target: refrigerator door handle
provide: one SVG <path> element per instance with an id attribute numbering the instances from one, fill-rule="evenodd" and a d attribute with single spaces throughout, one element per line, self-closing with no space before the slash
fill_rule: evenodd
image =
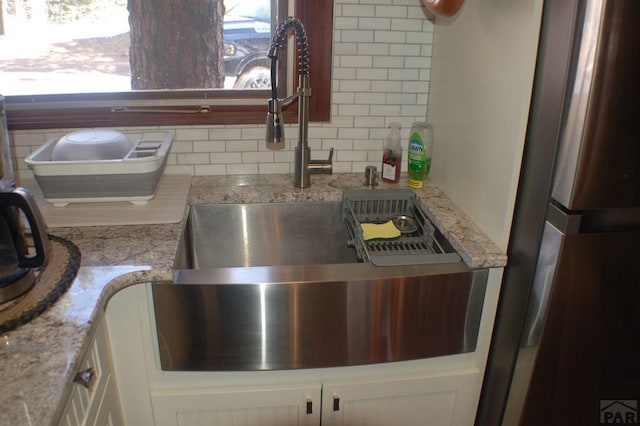
<path id="1" fill-rule="evenodd" d="M 529 347 L 538 345 L 541 338 L 548 311 L 549 301 L 554 280 L 558 255 L 562 245 L 564 234 L 549 222 L 546 222 L 544 228 L 539 257 L 538 257 L 534 279 L 528 305 L 521 345 Z"/>
<path id="2" fill-rule="evenodd" d="M 562 167 L 557 167 L 551 196 L 565 206 L 570 207 L 572 203 L 573 192 L 584 136 L 584 130 L 587 123 L 591 99 L 590 95 L 595 76 L 598 47 L 602 25 L 603 10 L 606 2 L 598 0 L 588 0 L 586 3 L 579 42 L 579 53 L 574 70 L 573 86 L 568 94 L 570 100 L 564 126 L 561 131 L 558 162 Z"/>

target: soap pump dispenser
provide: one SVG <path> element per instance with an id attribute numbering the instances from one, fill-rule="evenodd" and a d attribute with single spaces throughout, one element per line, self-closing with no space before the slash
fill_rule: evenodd
<path id="1" fill-rule="evenodd" d="M 390 131 L 386 139 L 383 152 L 382 165 L 382 172 L 381 177 L 383 181 L 393 183 L 398 183 L 400 176 L 402 153 L 402 147 L 400 139 L 400 123 L 394 122 L 389 124 Z"/>

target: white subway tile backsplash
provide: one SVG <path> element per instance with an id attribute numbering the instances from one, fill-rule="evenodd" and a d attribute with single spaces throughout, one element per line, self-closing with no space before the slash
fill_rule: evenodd
<path id="1" fill-rule="evenodd" d="M 394 116 L 400 116 L 400 105 L 372 105 L 370 108 L 370 114 L 373 116 L 385 117 Z"/>
<path id="2" fill-rule="evenodd" d="M 356 73 L 356 77 L 359 81 L 366 80 L 385 80 L 383 81 L 389 80 L 389 74 L 387 69 L 379 68 L 368 68 L 364 69 L 358 69 Z"/>
<path id="3" fill-rule="evenodd" d="M 402 82 L 403 92 L 413 92 L 426 93 L 428 90 L 428 82 L 410 81 L 404 81 Z"/>
<path id="4" fill-rule="evenodd" d="M 379 117 L 370 117 L 366 116 L 368 117 L 354 117 L 354 127 L 366 128 L 371 129 L 383 125 L 380 121 Z"/>
<path id="5" fill-rule="evenodd" d="M 240 140 L 236 141 L 226 141 L 226 151 L 230 152 L 237 151 L 235 152 L 252 151 L 258 151 L 258 142 L 255 140 Z M 285 132 L 287 132 L 288 128 L 285 128 Z"/>
<path id="6" fill-rule="evenodd" d="M 367 69 L 371 68 L 373 61 L 373 57 L 370 55 L 354 55 L 350 56 L 344 56 L 340 58 L 340 67 L 351 67 L 357 70 Z"/>
<path id="7" fill-rule="evenodd" d="M 343 4 L 341 12 L 343 16 L 348 17 L 348 16 L 361 18 L 365 17 L 384 16 L 382 15 L 376 15 L 376 10 L 375 6 L 369 5 L 362 5 L 357 3 L 360 3 L 357 0 L 349 2 L 353 4 Z"/>
<path id="8" fill-rule="evenodd" d="M 338 109 L 338 115 L 348 115 L 353 117 L 358 116 L 370 116 L 370 105 L 340 105 Z"/>
<path id="9" fill-rule="evenodd" d="M 219 153 L 210 153 L 210 164 L 222 164 L 241 163 L 243 158 L 242 153 L 236 152 L 232 152 L 226 153 L 223 152 Z"/>
<path id="10" fill-rule="evenodd" d="M 227 175 L 247 175 L 258 174 L 258 164 L 252 163 L 254 164 L 231 164 L 227 165 Z"/>
<path id="11" fill-rule="evenodd" d="M 398 81 L 375 81 L 371 83 L 371 91 L 376 92 L 397 93 L 402 91 L 402 82 Z"/>
<path id="12" fill-rule="evenodd" d="M 373 68 L 385 68 L 389 69 L 398 68 L 402 68 L 404 65 L 404 58 L 396 56 L 373 56 Z"/>
<path id="13" fill-rule="evenodd" d="M 264 139 L 265 135 L 265 130 L 264 126 L 257 126 L 255 127 L 248 127 L 241 129 L 242 140 L 243 139 L 256 139 L 260 140 Z"/>
<path id="14" fill-rule="evenodd" d="M 193 152 L 223 152 L 227 149 L 224 141 L 210 141 L 194 141 L 192 144 L 192 148 Z M 179 144 L 174 142 L 174 145 Z M 174 146 L 172 146 L 172 152 L 173 150 Z"/>
<path id="15" fill-rule="evenodd" d="M 386 31 L 376 30 L 374 34 L 374 43 L 406 43 L 406 32 L 396 31 Z"/>
<path id="16" fill-rule="evenodd" d="M 208 129 L 204 128 L 194 129 L 195 128 L 188 129 L 190 128 L 181 128 L 176 130 L 175 136 L 175 140 L 180 140 L 203 141 L 209 141 L 209 133 Z"/>
<path id="17" fill-rule="evenodd" d="M 409 56 L 407 57 L 416 56 L 420 56 L 421 48 L 420 50 L 420 45 L 404 44 L 391 44 L 390 47 L 390 54 L 400 56 Z"/>
<path id="18" fill-rule="evenodd" d="M 369 128 L 342 128 L 338 130 L 338 139 L 360 139 L 365 138 L 369 136 Z"/>
<path id="19" fill-rule="evenodd" d="M 425 120 L 429 85 L 433 36 L 433 20 L 426 15 L 418 0 L 335 0 L 331 122 L 309 124 L 309 135 L 313 158 L 323 158 L 331 147 L 335 148 L 334 173 L 363 172 L 366 165 L 374 165 L 380 168 L 381 152 L 388 130 L 387 125 L 392 121 L 399 121 L 402 125 L 403 146 L 412 122 Z M 294 159 L 293 151 L 297 138 L 297 125 L 286 125 L 286 147 L 280 151 L 267 151 L 264 144 L 264 125 L 228 125 L 214 126 L 143 127 L 117 129 L 129 132 L 144 132 L 150 129 L 174 132 L 175 137 L 166 168 L 166 173 L 186 173 L 196 175 L 224 175 L 290 173 Z M 19 176 L 27 176 L 31 173 L 24 163 L 24 158 L 51 138 L 58 137 L 78 129 L 19 130 L 11 132 Z M 403 160 L 403 171 L 407 167 Z"/>
<path id="20" fill-rule="evenodd" d="M 384 57 L 389 54 L 389 46 L 384 44 L 376 43 L 358 43 L 357 52 L 358 55 L 371 55 L 373 61 L 380 56 Z"/>
<path id="21" fill-rule="evenodd" d="M 374 42 L 374 31 L 368 30 L 341 30 L 341 41 L 346 42 L 370 42 L 368 43 Z"/>
<path id="22" fill-rule="evenodd" d="M 274 157 L 273 151 L 265 151 L 263 152 L 243 152 L 241 155 L 242 163 L 273 163 Z"/>
<path id="23" fill-rule="evenodd" d="M 356 77 L 356 68 L 342 68 L 334 67 L 333 71 L 334 85 L 335 88 L 336 84 L 343 80 L 354 80 Z M 334 91 L 334 100 L 335 96 L 340 94 L 343 92 Z"/>
<path id="24" fill-rule="evenodd" d="M 372 82 L 367 80 L 342 80 L 338 82 L 340 90 L 348 92 L 367 92 L 371 91 Z"/>
<path id="25" fill-rule="evenodd" d="M 319 139 L 333 139 L 337 138 L 338 132 L 338 128 L 322 127 L 311 127 L 310 125 L 309 132 L 310 138 Z"/>
<path id="26" fill-rule="evenodd" d="M 355 17 L 336 17 L 334 21 L 334 29 L 336 30 L 345 29 L 349 29 L 358 28 L 359 18 Z"/>
<path id="27" fill-rule="evenodd" d="M 431 69 L 431 57 L 419 56 L 417 57 L 409 57 L 405 58 L 405 68 L 411 68 L 419 70 Z"/>
<path id="28" fill-rule="evenodd" d="M 414 19 L 392 18 L 391 23 L 390 29 L 397 31 L 423 31 L 423 23 L 424 19 Z"/>
<path id="29" fill-rule="evenodd" d="M 387 18 L 381 18 L 378 17 L 374 18 L 359 18 L 357 21 L 357 25 L 358 29 L 387 30 L 391 29 L 391 19 Z"/>
<path id="30" fill-rule="evenodd" d="M 405 35 L 405 39 L 406 43 L 419 44 L 433 43 L 433 33 L 420 31 L 419 27 L 416 31 L 406 32 Z"/>
<path id="31" fill-rule="evenodd" d="M 197 176 L 220 175 L 227 175 L 227 165 L 196 165 L 193 174 Z M 167 170 L 167 172 L 171 172 L 171 170 Z"/>
<path id="32" fill-rule="evenodd" d="M 337 161 L 348 162 L 362 162 L 367 160 L 367 155 L 366 151 L 359 151 L 354 150 L 350 151 L 340 151 L 336 156 Z"/>
<path id="33" fill-rule="evenodd" d="M 385 94 L 387 103 L 392 104 L 398 104 L 402 106 L 409 105 L 417 105 L 417 95 L 414 93 L 403 93 L 401 94 Z"/>
<path id="34" fill-rule="evenodd" d="M 404 117 L 415 117 L 414 121 L 425 121 L 426 114 L 425 113 L 426 107 L 426 103 L 424 104 L 417 104 L 413 105 L 405 104 L 401 106 L 401 115 Z"/>
<path id="35" fill-rule="evenodd" d="M 389 70 L 388 75 L 388 80 L 397 80 L 401 81 L 410 80 L 419 80 L 419 69 L 414 69 L 406 68 L 404 69 L 393 69 Z"/>
<path id="36" fill-rule="evenodd" d="M 383 93 L 357 93 L 355 95 L 354 104 L 367 104 L 369 105 L 374 104 L 385 104 L 387 101 L 387 94 Z"/>
<path id="37" fill-rule="evenodd" d="M 333 104 L 337 105 L 340 104 L 351 104 L 355 103 L 355 93 L 342 92 L 340 93 L 334 93 L 333 96 L 332 100 Z"/>
<path id="38" fill-rule="evenodd" d="M 209 153 L 183 153 L 177 155 L 177 160 L 178 164 L 184 165 L 191 164 L 193 165 L 198 164 L 210 164 L 210 157 Z"/>
<path id="39" fill-rule="evenodd" d="M 394 4 L 395 5 L 385 5 L 375 6 L 375 15 L 378 16 L 402 18 L 406 18 L 408 16 L 407 7 L 402 6 Z"/>
<path id="40" fill-rule="evenodd" d="M 287 163 L 262 163 L 258 164 L 258 174 L 285 174 L 290 173 L 290 165 L 287 161 Z"/>
<path id="41" fill-rule="evenodd" d="M 192 152 L 196 152 L 194 149 L 194 143 L 189 141 L 175 141 L 174 139 L 174 141 L 171 148 L 171 153 L 182 153 L 186 152 L 188 153 Z"/>

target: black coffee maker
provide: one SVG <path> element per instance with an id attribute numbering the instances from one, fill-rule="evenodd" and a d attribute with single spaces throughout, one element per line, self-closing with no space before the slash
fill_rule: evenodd
<path id="1" fill-rule="evenodd" d="M 0 303 L 4 303 L 21 295 L 31 288 L 35 282 L 35 274 L 33 269 L 45 264 L 48 256 L 49 244 L 45 222 L 35 201 L 29 192 L 23 188 L 16 188 L 11 157 L 11 152 L 4 106 L 4 99 L 0 94 Z M 33 243 L 33 249 L 29 249 L 27 234 L 29 228 Z M 28 228 L 24 226 L 22 217 L 26 218 L 26 224 Z"/>

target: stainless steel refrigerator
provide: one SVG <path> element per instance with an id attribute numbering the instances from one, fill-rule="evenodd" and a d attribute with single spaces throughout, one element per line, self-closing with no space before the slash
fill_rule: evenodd
<path id="1" fill-rule="evenodd" d="M 544 2 L 542 25 L 530 113 L 515 212 L 493 337 L 477 418 L 476 425 L 568 425 L 637 424 L 640 395 L 640 0 L 549 0 Z"/>

